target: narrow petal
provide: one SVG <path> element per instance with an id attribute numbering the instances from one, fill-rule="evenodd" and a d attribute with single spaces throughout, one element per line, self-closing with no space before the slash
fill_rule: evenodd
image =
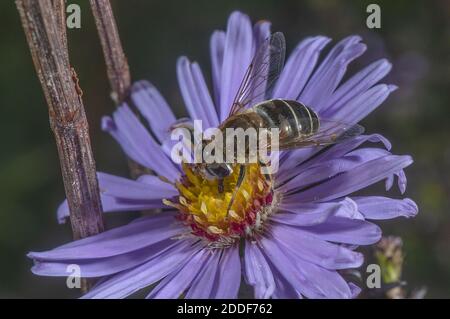
<path id="1" fill-rule="evenodd" d="M 123 105 L 116 110 L 113 115 L 114 121 L 107 117 L 103 118 L 103 129 L 110 133 L 119 143 L 128 156 L 140 164 L 151 169 L 159 174 L 173 181 L 178 179 L 180 172 L 167 156 L 162 151 L 161 146 L 157 143 L 130 109 L 127 105 Z"/>
<path id="2" fill-rule="evenodd" d="M 345 74 L 348 64 L 355 59 L 364 53 L 366 47 L 364 44 L 360 43 L 361 39 L 359 36 L 350 36 L 339 42 L 330 52 L 314 73 L 299 98 L 301 102 L 311 106 L 316 112 L 320 112 L 325 107 L 327 102 Z"/>
<path id="3" fill-rule="evenodd" d="M 311 185 L 314 185 L 322 181 L 324 181 L 344 172 L 349 171 L 365 163 L 378 158 L 390 155 L 390 153 L 384 149 L 372 148 L 363 148 L 352 151 L 343 157 L 331 159 L 314 164 L 302 171 L 296 176 L 284 184 L 282 185 L 277 185 L 277 189 L 284 192 L 297 192 L 302 189 L 306 188 Z"/>
<path id="4" fill-rule="evenodd" d="M 394 199 L 386 197 L 376 196 L 364 196 L 360 197 L 351 197 L 357 203 L 359 211 L 368 219 L 380 220 L 396 218 L 401 216 L 407 218 L 414 217 L 418 212 L 418 207 L 415 202 L 408 198 L 402 199 Z"/>
<path id="5" fill-rule="evenodd" d="M 253 31 L 249 17 L 239 12 L 233 12 L 228 21 L 226 36 L 221 79 L 220 108 L 220 121 L 225 120 L 228 115 L 234 99 L 247 69 L 251 62 L 253 55 Z"/>
<path id="6" fill-rule="evenodd" d="M 316 203 L 285 203 L 281 202 L 280 207 L 279 205 L 280 210 L 285 210 L 286 212 L 281 211 L 271 216 L 271 220 L 288 225 L 307 226 L 323 223 L 328 217 L 339 214 L 339 211 L 346 210 L 353 211 L 357 209 L 356 205 L 350 199 L 345 199 L 338 202 Z"/>
<path id="7" fill-rule="evenodd" d="M 161 199 L 171 197 L 177 195 L 178 193 L 174 186 L 163 181 L 155 176 L 149 175 L 145 175 L 145 183 L 142 182 L 143 178 L 137 181 L 105 173 L 100 172 L 98 175 L 100 191 L 101 193 L 118 198 L 136 200 L 142 200 Z"/>
<path id="8" fill-rule="evenodd" d="M 313 38 L 308 38 L 302 41 L 294 50 L 290 56 L 280 76 L 273 94 L 273 98 L 280 98 L 296 100 L 299 96 L 310 77 L 310 76 L 314 69 L 321 51 L 331 39 L 322 36 L 318 36 Z"/>
<path id="9" fill-rule="evenodd" d="M 312 263 L 304 262 L 299 258 L 297 261 L 298 268 L 303 270 L 306 275 L 314 279 L 313 283 L 321 293 L 324 296 L 321 298 L 334 299 L 348 299 L 352 298 L 352 293 L 347 283 L 341 275 L 336 271 L 323 268 L 317 265 Z"/>
<path id="10" fill-rule="evenodd" d="M 272 265 L 271 268 L 273 275 L 276 288 L 272 296 L 273 299 L 302 299 L 302 295 L 298 292 L 296 290 L 292 285 L 292 284 L 288 282 L 280 272 Z"/>
<path id="11" fill-rule="evenodd" d="M 332 112 L 328 111 L 324 112 L 323 117 L 334 120 L 340 120 L 345 119 L 345 122 L 349 124 L 355 124 L 364 118 L 386 100 L 390 93 L 398 88 L 394 85 L 379 84 L 352 99 L 342 107 Z"/>
<path id="12" fill-rule="evenodd" d="M 351 298 L 351 293 L 349 287 L 343 278 L 335 270 L 328 270 L 309 262 L 303 260 L 292 255 L 287 255 L 282 247 L 278 245 L 271 239 L 267 238 L 263 238 L 260 242 L 265 254 L 271 262 L 283 276 L 289 282 L 303 295 L 309 298 Z"/>
<path id="13" fill-rule="evenodd" d="M 356 268 L 361 266 L 363 262 L 363 256 L 361 253 L 355 252 L 340 245 L 333 244 L 301 230 L 301 229 L 281 224 L 273 226 L 271 230 L 273 240 L 278 241 L 288 254 L 331 270 L 338 269 Z"/>
<path id="14" fill-rule="evenodd" d="M 211 65 L 213 88 L 214 94 L 214 98 L 217 114 L 220 114 L 220 100 L 221 82 L 223 62 L 225 46 L 226 35 L 224 31 L 216 31 L 212 34 L 210 42 Z"/>
<path id="15" fill-rule="evenodd" d="M 329 101 L 326 110 L 323 111 L 331 114 L 339 109 L 352 99 L 369 89 L 390 72 L 392 65 L 385 58 L 372 63 L 356 74 L 343 84 L 334 92 Z"/>
<path id="16" fill-rule="evenodd" d="M 407 178 L 403 170 L 401 170 L 397 173 L 398 179 L 398 186 L 401 193 L 402 194 L 404 194 L 406 190 L 407 186 Z"/>
<path id="17" fill-rule="evenodd" d="M 315 235 L 323 240 L 339 243 L 359 245 L 369 245 L 378 242 L 381 237 L 381 229 L 376 225 L 367 221 L 340 217 L 330 217 L 326 222 L 321 224 L 307 227 L 300 227 L 304 231 Z"/>
<path id="18" fill-rule="evenodd" d="M 361 289 L 361 288 L 354 284 L 355 283 L 349 282 L 348 284 L 351 291 L 352 297 L 353 299 L 358 297 L 358 296 L 362 290 Z"/>
<path id="19" fill-rule="evenodd" d="M 143 80 L 134 83 L 131 88 L 131 97 L 133 102 L 148 123 L 152 131 L 161 143 L 163 141 L 169 136 L 170 131 L 170 127 L 176 120 L 176 119 L 170 107 L 164 98 L 154 86 L 150 82 Z"/>
<path id="20" fill-rule="evenodd" d="M 359 212 L 358 207 L 355 201 L 348 197 L 344 197 L 346 198 L 341 202 L 343 202 L 347 203 L 348 207 L 348 209 L 343 209 L 337 210 L 335 214 L 332 216 L 338 217 L 342 217 L 352 219 L 356 219 L 363 220 L 365 219 L 363 214 Z M 342 201 L 336 200 L 336 202 L 340 202 Z"/>
<path id="21" fill-rule="evenodd" d="M 82 297 L 85 299 L 89 298 L 98 299 L 111 299 L 124 298 L 138 291 L 155 283 L 179 268 L 181 264 L 185 263 L 188 259 L 195 251 L 195 247 L 191 247 L 191 242 L 187 241 L 177 241 L 176 245 L 160 254 L 156 257 L 141 265 L 130 270 L 124 271 L 105 280 L 98 284 L 86 294 Z"/>
<path id="22" fill-rule="evenodd" d="M 287 198 L 291 201 L 307 202 L 316 201 L 327 201 L 346 196 L 356 191 L 375 183 L 408 166 L 412 163 L 412 158 L 408 156 L 387 155 L 382 157 L 371 160 L 338 175 L 319 184 L 297 193 L 290 194 Z"/>
<path id="23" fill-rule="evenodd" d="M 161 200 L 165 198 L 169 198 L 178 194 L 178 193 L 172 185 L 164 182 L 155 176 L 147 175 L 143 175 L 136 181 L 121 177 L 99 172 L 98 177 L 102 206 L 104 212 L 130 211 L 135 211 L 139 210 L 165 207 Z M 64 223 L 69 214 L 69 209 L 67 199 L 58 207 L 57 214 L 59 223 Z"/>
<path id="24" fill-rule="evenodd" d="M 80 269 L 80 275 L 84 278 L 100 277 L 115 274 L 135 267 L 149 260 L 158 256 L 168 250 L 173 250 L 177 242 L 171 239 L 167 239 L 144 248 L 118 255 L 100 258 L 94 258 L 78 260 L 70 260 L 72 259 L 57 261 L 35 260 L 35 264 L 32 268 L 32 272 L 37 275 L 46 276 L 68 276 L 70 267 L 70 265 L 76 264 Z"/>
<path id="25" fill-rule="evenodd" d="M 202 120 L 204 129 L 218 126 L 219 123 L 217 113 L 202 73 L 198 64 L 193 62 L 192 65 L 186 57 L 182 57 L 178 59 L 177 66 L 177 72 L 180 89 L 189 114 L 192 120 Z"/>
<path id="26" fill-rule="evenodd" d="M 309 159 L 306 163 L 301 163 L 301 166 L 310 166 L 327 160 L 341 157 L 356 149 L 364 143 L 368 142 L 373 143 L 382 143 L 384 147 L 387 151 L 390 151 L 392 146 L 390 142 L 383 136 L 379 134 L 372 134 L 370 135 L 361 135 L 353 138 L 345 142 L 334 145 L 323 152 L 322 152 L 313 158 Z"/>
<path id="27" fill-rule="evenodd" d="M 254 292 L 255 298 L 260 299 L 266 299 L 270 298 L 273 293 L 275 289 L 275 284 L 273 276 L 269 265 L 260 250 L 258 246 L 250 241 L 247 241 L 245 245 L 245 271 L 246 279 L 248 284 L 254 287 Z"/>
<path id="28" fill-rule="evenodd" d="M 136 211 L 147 210 L 157 208 L 164 208 L 166 207 L 160 199 L 138 200 L 130 200 L 118 198 L 102 194 L 99 196 L 101 197 L 102 207 L 104 213 L 113 212 Z M 58 223 L 64 224 L 70 213 L 67 200 L 60 204 L 57 210 L 57 215 Z"/>
<path id="29" fill-rule="evenodd" d="M 392 174 L 386 178 L 385 186 L 385 190 L 388 191 L 392 188 L 394 181 L 395 176 L 396 175 Z"/>
<path id="30" fill-rule="evenodd" d="M 267 258 L 271 263 L 284 278 L 303 295 L 309 298 L 319 298 L 323 296 L 312 283 L 313 278 L 306 276 L 303 271 L 299 270 L 293 262 L 292 258 L 288 258 L 283 251 L 273 240 L 264 238 L 259 242 Z"/>
<path id="31" fill-rule="evenodd" d="M 215 285 L 217 284 L 216 279 L 218 275 L 220 254 L 220 250 L 216 250 L 211 252 L 207 260 L 204 265 L 199 271 L 198 275 L 193 281 L 185 296 L 186 299 L 210 299 L 214 289 Z"/>
<path id="32" fill-rule="evenodd" d="M 154 299 L 174 299 L 178 298 L 188 289 L 195 278 L 196 278 L 200 271 L 206 264 L 209 258 L 209 252 L 205 249 L 201 249 L 188 260 L 187 262 L 174 272 L 162 280 L 150 293 L 147 298 Z"/>
<path id="33" fill-rule="evenodd" d="M 152 216 L 148 216 L 123 226 L 106 231 L 97 235 L 78 240 L 46 252 L 33 252 L 29 254 L 30 258 L 38 260 L 52 261 L 69 260 L 79 260 L 93 258 L 98 258 L 114 256 L 137 250 L 148 246 L 179 234 L 184 230 L 183 226 L 175 224 L 175 212 L 165 212 L 165 213 Z"/>
<path id="34" fill-rule="evenodd" d="M 211 298 L 220 299 L 231 299 L 237 298 L 240 285 L 241 281 L 241 267 L 239 255 L 239 247 L 236 245 L 223 250 L 221 258 L 219 262 L 219 267 L 216 280 L 216 286 L 211 294 Z"/>
<path id="35" fill-rule="evenodd" d="M 292 176 L 292 168 L 296 167 L 299 169 L 306 167 L 331 159 L 340 157 L 355 149 L 366 142 L 376 143 L 381 142 L 387 150 L 391 150 L 391 144 L 384 136 L 377 134 L 373 134 L 371 135 L 361 135 L 342 143 L 334 145 L 314 156 L 313 155 L 319 152 L 322 148 L 306 149 L 299 149 L 288 152 L 288 155 L 283 158 L 277 176 L 277 180 L 284 181 L 287 177 Z"/>

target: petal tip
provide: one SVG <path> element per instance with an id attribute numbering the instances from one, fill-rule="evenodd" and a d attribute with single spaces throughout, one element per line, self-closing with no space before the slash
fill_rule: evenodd
<path id="1" fill-rule="evenodd" d="M 103 116 L 101 119 L 101 126 L 102 130 L 108 132 L 112 131 L 116 129 L 116 126 L 113 120 L 110 116 Z"/>

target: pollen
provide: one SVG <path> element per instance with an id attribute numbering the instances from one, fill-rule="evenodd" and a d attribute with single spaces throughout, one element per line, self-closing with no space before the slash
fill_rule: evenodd
<path id="1" fill-rule="evenodd" d="M 233 168 L 233 174 L 223 179 L 223 190 L 220 186 L 218 179 L 209 179 L 196 172 L 188 165 L 183 165 L 184 176 L 175 184 L 180 194 L 175 200 L 163 200 L 166 205 L 179 209 L 178 219 L 188 226 L 191 234 L 202 238 L 212 243 L 232 243 L 243 237 L 250 237 L 255 236 L 263 230 L 262 222 L 273 209 L 273 198 L 272 183 L 270 178 L 262 174 L 260 164 L 248 164 L 245 168 L 245 175 L 242 183 L 239 188 L 236 187 L 240 167 L 237 163 Z M 229 206 L 234 192 L 235 198 L 231 206 Z"/>

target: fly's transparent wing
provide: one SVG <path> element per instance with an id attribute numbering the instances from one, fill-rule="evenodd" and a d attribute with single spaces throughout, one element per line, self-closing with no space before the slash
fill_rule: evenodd
<path id="1" fill-rule="evenodd" d="M 268 150 L 272 149 L 274 144 L 278 142 L 278 150 L 287 150 L 301 148 L 321 146 L 326 146 L 344 142 L 356 136 L 358 136 L 364 133 L 364 127 L 357 124 L 352 125 L 337 121 L 320 119 L 320 129 L 315 133 L 308 136 L 300 136 L 296 139 L 280 137 L 278 141 L 271 139 L 270 142 L 273 145 L 267 145 Z"/>
<path id="2" fill-rule="evenodd" d="M 284 36 L 281 32 L 277 32 L 266 39 L 259 47 L 253 58 L 251 63 L 246 72 L 234 100 L 228 117 L 233 115 L 248 107 L 254 101 L 268 97 L 276 82 L 280 74 L 284 64 L 285 54 L 285 40 Z"/>

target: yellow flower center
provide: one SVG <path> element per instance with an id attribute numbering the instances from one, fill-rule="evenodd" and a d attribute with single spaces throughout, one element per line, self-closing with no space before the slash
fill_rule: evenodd
<path id="1" fill-rule="evenodd" d="M 242 237 L 251 237 L 263 230 L 263 223 L 272 209 L 273 203 L 273 196 L 271 180 L 262 174 L 259 164 L 246 164 L 244 180 L 236 192 L 236 186 L 239 173 L 239 164 L 233 166 L 233 174 L 223 179 L 223 188 L 221 189 L 218 179 L 209 179 L 196 172 L 187 165 L 183 165 L 184 177 L 175 185 L 179 191 L 178 203 L 165 200 L 165 204 L 176 208 L 180 211 L 179 219 L 189 226 L 192 234 L 203 238 L 211 242 L 223 244 L 232 243 Z M 233 203 L 229 206 L 234 191 L 235 195 Z"/>

